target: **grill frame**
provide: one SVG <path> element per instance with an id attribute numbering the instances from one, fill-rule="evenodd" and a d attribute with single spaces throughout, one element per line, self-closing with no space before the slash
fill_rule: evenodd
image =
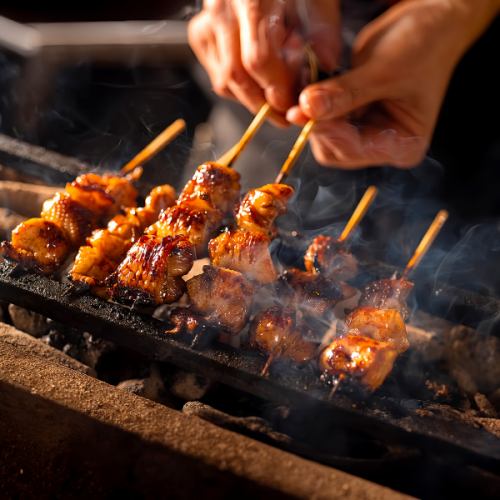
<path id="1" fill-rule="evenodd" d="M 445 420 L 434 415 L 423 417 L 391 398 L 374 395 L 365 401 L 358 401 L 346 394 L 336 394 L 332 400 L 328 399 L 328 389 L 309 370 L 274 371 L 266 379 L 259 375 L 265 360 L 261 355 L 245 350 L 238 350 L 216 343 L 198 349 L 192 348 L 186 339 L 169 337 L 165 332 L 165 323 L 115 303 L 106 302 L 90 295 L 71 295 L 71 284 L 19 270 L 14 264 L 4 261 L 0 265 L 0 299 L 37 312 L 82 331 L 86 331 L 140 353 L 154 360 L 168 362 L 253 395 L 282 404 L 305 408 L 313 414 L 332 420 L 337 425 L 368 432 L 374 437 L 399 444 L 403 443 L 432 451 L 436 450 L 495 471 L 500 465 L 500 441 L 484 429 L 475 428 L 460 421 Z"/>

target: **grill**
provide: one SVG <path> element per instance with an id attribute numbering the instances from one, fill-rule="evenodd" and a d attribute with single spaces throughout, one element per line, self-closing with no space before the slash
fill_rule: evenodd
<path id="1" fill-rule="evenodd" d="M 457 421 L 446 421 L 432 416 L 424 417 L 391 397 L 372 396 L 367 403 L 354 404 L 352 398 L 338 394 L 329 401 L 328 388 L 319 383 L 317 375 L 304 369 L 284 370 L 282 374 L 274 372 L 268 377 L 261 377 L 260 372 L 263 366 L 262 356 L 220 345 L 203 347 L 199 349 L 192 348 L 189 343 L 168 337 L 164 332 L 166 325 L 158 320 L 137 313 L 120 305 L 105 302 L 90 296 L 72 296 L 71 287 L 50 279 L 30 274 L 22 274 L 11 264 L 4 262 L 0 266 L 0 299 L 25 307 L 77 328 L 86 330 L 157 360 L 170 362 L 180 367 L 203 375 L 235 388 L 278 403 L 304 407 L 326 419 L 333 419 L 340 424 L 371 433 L 375 439 L 381 435 L 390 440 L 437 449 L 464 456 L 492 468 L 500 466 L 500 450 L 497 440 L 484 430 L 475 428 Z"/>

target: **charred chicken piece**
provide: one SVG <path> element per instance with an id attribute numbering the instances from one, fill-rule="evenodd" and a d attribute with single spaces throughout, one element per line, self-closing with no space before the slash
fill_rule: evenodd
<path id="1" fill-rule="evenodd" d="M 33 268 L 42 273 L 49 274 L 58 268 L 63 262 L 67 256 L 70 250 L 70 246 L 61 228 L 54 223 L 40 218 L 31 218 L 21 223 L 13 230 L 12 237 L 10 242 L 2 242 L 0 249 L 0 255 L 6 258 L 17 262 L 24 267 L 29 268 Z"/>
<path id="2" fill-rule="evenodd" d="M 248 280 L 240 273 L 232 270 L 210 266 L 204 266 L 202 274 L 195 276 L 187 281 L 186 285 L 191 304 L 190 310 L 201 318 L 204 323 L 221 328 L 232 335 L 240 332 L 247 322 L 252 300 L 254 289 Z"/>
<path id="3" fill-rule="evenodd" d="M 43 204 L 43 208 L 41 214 L 41 218 L 54 223 L 62 230 L 71 247 L 75 248 L 81 245 L 89 234 L 96 222 L 94 214 L 84 206 L 74 200 L 66 193 L 57 193 L 54 197 Z"/>
<path id="4" fill-rule="evenodd" d="M 192 246 L 186 238 L 182 236 L 160 238 L 152 235 L 144 235 L 133 245 L 122 262 L 117 269 L 106 281 L 112 297 L 119 301 L 144 305 L 159 305 L 176 301 L 184 292 L 185 287 L 182 278 L 192 267 L 194 255 Z"/>
<path id="5" fill-rule="evenodd" d="M 116 214 L 121 207 L 132 207 L 136 205 L 137 191 L 130 181 L 124 177 L 107 174 L 101 175 L 89 173 L 77 177 L 73 182 L 66 184 L 66 191 L 73 200 L 93 211 L 97 216 L 109 218 Z"/>
<path id="6" fill-rule="evenodd" d="M 195 248 L 197 256 L 200 257 L 206 254 L 206 247 L 209 240 L 222 223 L 223 215 L 219 210 L 212 209 L 208 210 L 193 208 L 187 205 L 175 205 L 163 211 L 160 216 L 157 222 L 147 229 L 147 234 L 152 234 L 160 237 L 180 235 L 185 235 Z"/>
<path id="7" fill-rule="evenodd" d="M 358 264 L 356 258 L 340 243 L 335 239 L 329 236 L 319 235 L 313 239 L 306 252 L 304 258 L 305 267 L 308 272 L 322 275 L 328 279 L 340 281 L 345 281 L 350 279 L 357 275 L 358 271 Z"/>
<path id="8" fill-rule="evenodd" d="M 350 334 L 365 337 L 369 337 L 375 340 L 387 342 L 398 354 L 406 351 L 409 347 L 409 343 L 405 323 L 400 311 L 393 309 L 378 309 L 374 307 L 365 306 L 357 308 L 346 317 L 346 325 Z"/>
<path id="9" fill-rule="evenodd" d="M 175 201 L 175 191 L 170 185 L 162 185 L 154 188 L 146 200 L 146 207 L 125 209 L 124 213 L 116 215 L 108 224 L 107 228 L 94 231 L 87 241 L 87 245 L 80 248 L 70 273 L 71 280 L 76 283 L 83 283 L 91 287 L 95 287 L 101 285 L 104 279 L 116 269 L 132 245 L 142 234 L 145 228 L 155 220 L 162 209 Z"/>
<path id="10" fill-rule="evenodd" d="M 213 265 L 224 267 L 238 271 L 244 274 L 250 279 L 262 284 L 274 282 L 278 276 L 270 254 L 269 245 L 271 241 L 268 236 L 260 232 L 253 232 L 242 230 L 235 230 L 222 233 L 217 237 L 211 240 L 209 244 L 209 256 Z"/>
<path id="11" fill-rule="evenodd" d="M 346 376 L 356 379 L 369 390 L 373 391 L 381 386 L 392 369 L 398 353 L 390 343 L 376 340 L 368 337 L 348 333 L 347 335 L 337 338 L 322 351 L 319 360 L 319 367 L 323 374 L 338 380 Z"/>
<path id="12" fill-rule="evenodd" d="M 209 254 L 212 264 L 242 272 L 251 279 L 263 284 L 272 282 L 277 279 L 277 273 L 270 254 L 269 245 L 275 232 L 273 225 L 276 218 L 285 212 L 287 202 L 293 193 L 293 189 L 287 185 L 279 184 L 269 184 L 262 187 L 249 191 L 241 203 L 236 218 L 239 227 L 235 230 L 223 233 L 209 243 Z"/>
<path id="13" fill-rule="evenodd" d="M 292 360 L 297 363 L 304 363 L 310 360 L 314 357 L 317 346 L 313 343 L 305 340 L 296 324 L 294 311 L 277 306 L 262 312 L 255 317 L 251 325 L 250 332 L 250 345 L 255 348 L 269 355 L 274 359 L 281 357 Z"/>
<path id="14" fill-rule="evenodd" d="M 300 309 L 307 314 L 320 317 L 326 317 L 334 308 L 339 301 L 345 298 L 344 290 L 340 284 L 335 281 L 329 280 L 322 275 L 314 274 L 296 269 L 287 269 L 280 277 L 278 289 L 289 307 L 295 310 Z"/>
<path id="15" fill-rule="evenodd" d="M 236 215 L 236 219 L 239 229 L 257 233 L 262 233 L 267 236 L 274 237 L 275 233 L 274 223 L 277 217 L 285 213 L 288 201 L 295 191 L 290 186 L 283 184 L 268 184 L 263 186 L 249 191 L 241 202 Z"/>
<path id="16" fill-rule="evenodd" d="M 209 162 L 199 166 L 192 178 L 186 185 L 179 197 L 178 204 L 202 210 L 217 210 L 225 214 L 231 212 L 238 199 L 240 190 L 240 175 L 231 168 L 213 162 Z"/>
<path id="17" fill-rule="evenodd" d="M 414 285 L 411 281 L 404 279 L 384 279 L 368 284 L 365 288 L 360 299 L 359 306 L 369 306 L 381 309 L 395 309 L 399 311 L 405 320 L 408 318 L 409 312 L 406 304 L 406 300 Z"/>

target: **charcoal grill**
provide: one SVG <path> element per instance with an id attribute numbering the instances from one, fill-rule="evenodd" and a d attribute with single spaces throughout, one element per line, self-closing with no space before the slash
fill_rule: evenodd
<path id="1" fill-rule="evenodd" d="M 496 471 L 500 465 L 500 441 L 483 429 L 474 427 L 460 421 L 447 420 L 433 415 L 421 416 L 416 411 L 423 403 L 409 402 L 404 404 L 390 397 L 375 395 L 366 400 L 356 401 L 347 394 L 337 394 L 330 400 L 328 396 L 329 390 L 318 379 L 317 374 L 307 369 L 275 370 L 265 379 L 260 374 L 265 359 L 258 354 L 215 343 L 205 347 L 193 348 L 188 340 L 165 334 L 166 323 L 120 305 L 103 301 L 90 295 L 74 296 L 70 284 L 61 283 L 52 279 L 21 271 L 12 263 L 0 262 L 0 299 L 39 312 L 55 320 L 102 337 L 159 361 L 166 361 L 184 369 L 195 372 L 232 387 L 278 403 L 307 408 L 309 412 L 330 419 L 339 425 L 361 430 L 375 437 L 382 435 L 389 441 L 440 451 Z"/>

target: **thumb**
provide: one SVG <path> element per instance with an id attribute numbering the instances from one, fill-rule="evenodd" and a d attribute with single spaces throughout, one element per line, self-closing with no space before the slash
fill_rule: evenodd
<path id="1" fill-rule="evenodd" d="M 333 119 L 345 116 L 355 110 L 383 97 L 381 87 L 368 65 L 351 70 L 339 76 L 306 87 L 300 94 L 299 103 L 302 112 L 310 118 L 316 120 Z"/>

